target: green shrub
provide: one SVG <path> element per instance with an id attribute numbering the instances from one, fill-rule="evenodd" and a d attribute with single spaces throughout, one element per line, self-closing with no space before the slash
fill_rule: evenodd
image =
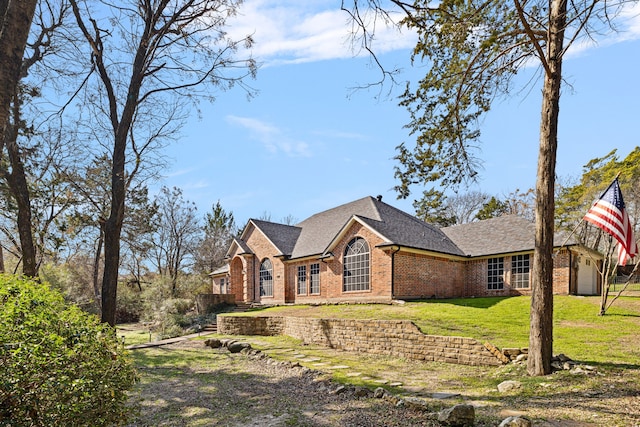
<path id="1" fill-rule="evenodd" d="M 193 299 L 181 298 L 172 298 L 165 301 L 162 307 L 162 311 L 173 314 L 185 315 L 189 311 L 193 309 L 195 304 Z"/>
<path id="2" fill-rule="evenodd" d="M 114 329 L 100 322 L 97 317 L 84 312 L 74 305 L 68 305 L 60 294 L 50 289 L 47 285 L 11 276 L 0 275 L 0 425 L 23 426 L 95 426 L 118 425 L 125 422 L 129 409 L 125 406 L 128 391 L 137 379 L 133 363 L 117 339 Z"/>
<path id="3" fill-rule="evenodd" d="M 132 323 L 139 322 L 144 313 L 144 302 L 142 294 L 137 288 L 129 286 L 125 284 L 119 284 L 117 292 L 116 315 L 116 323 Z"/>

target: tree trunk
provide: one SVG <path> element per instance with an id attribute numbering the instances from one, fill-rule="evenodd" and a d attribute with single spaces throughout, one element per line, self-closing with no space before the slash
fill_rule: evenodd
<path id="1" fill-rule="evenodd" d="M 12 135 L 7 142 L 7 148 L 11 165 L 11 172 L 7 177 L 7 182 L 18 207 L 18 234 L 20 237 L 20 246 L 22 253 L 22 273 L 28 277 L 35 277 L 39 274 L 36 264 L 36 251 L 33 241 L 33 232 L 31 226 L 31 200 L 29 196 L 29 189 L 18 147 L 14 137 L 16 135 Z M 9 130 L 8 128 L 13 126 L 8 124 L 5 128 L 5 132 Z M 13 134 L 13 130 L 8 133 Z"/>
<path id="2" fill-rule="evenodd" d="M 0 37 L 0 128 L 3 134 L 8 120 L 11 100 L 19 80 L 23 56 L 36 6 L 38 0 L 15 0 L 10 2 L 3 1 L 0 7 L 1 18 Z"/>
<path id="3" fill-rule="evenodd" d="M 0 30 L 0 128 L 3 138 L 7 137 L 11 102 L 16 93 L 16 89 L 20 76 L 23 56 L 37 0 L 23 0 L 17 1 L 4 2 L 0 10 L 1 25 Z M 24 178 L 24 170 L 22 176 L 13 169 L 10 185 L 13 193 L 15 188 L 19 188 L 18 193 L 14 193 L 19 210 L 18 217 L 18 225 L 23 254 L 23 271 L 25 275 L 32 277 L 36 276 L 35 251 L 31 230 L 31 218 L 28 190 L 25 194 L 26 181 L 22 182 Z M 7 140 L 7 149 L 11 149 L 15 154 L 17 147 L 10 147 Z M 11 150 L 8 155 L 11 157 Z"/>
<path id="4" fill-rule="evenodd" d="M 111 209 L 109 218 L 105 221 L 105 235 L 104 245 L 105 257 L 102 290 L 102 321 L 114 326 L 116 321 L 116 304 L 118 277 L 120 260 L 120 238 L 124 216 L 126 188 L 125 181 L 125 149 L 127 141 L 127 132 L 118 132 L 115 136 L 113 159 L 111 201 Z"/>
<path id="5" fill-rule="evenodd" d="M 23 269 L 23 274 L 28 277 L 37 277 L 36 251 L 33 238 L 30 197 L 24 166 L 21 156 L 20 150 L 17 143 L 17 130 L 16 125 L 20 120 L 20 109 L 18 96 L 14 94 L 13 123 L 7 121 L 4 134 L 5 142 L 11 168 L 10 172 L 3 172 L 2 174 L 7 182 L 9 189 L 17 205 L 18 210 L 17 215 L 17 225 L 21 249 Z"/>
<path id="6" fill-rule="evenodd" d="M 539 152 L 536 187 L 536 226 L 532 297 L 531 301 L 528 370 L 529 375 L 537 376 L 550 374 L 553 345 L 553 256 L 554 218 L 555 203 L 554 196 L 557 137 L 560 91 L 562 76 L 561 72 L 564 29 L 566 21 L 567 0 L 553 0 L 550 8 L 548 46 L 543 91 Z"/>
<path id="7" fill-rule="evenodd" d="M 1 244 L 0 246 L 0 274 L 6 273 L 5 272 L 4 259 L 3 254 L 3 250 Z"/>
<path id="8" fill-rule="evenodd" d="M 102 221 L 100 224 L 99 236 L 96 250 L 94 256 L 94 261 L 92 278 L 94 293 L 97 302 L 101 299 L 101 294 L 99 284 L 99 269 L 104 239 L 104 224 Z"/>

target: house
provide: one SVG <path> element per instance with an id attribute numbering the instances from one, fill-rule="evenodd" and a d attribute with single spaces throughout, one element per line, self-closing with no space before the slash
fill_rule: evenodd
<path id="1" fill-rule="evenodd" d="M 531 269 L 533 264 L 534 224 L 519 216 L 505 216 L 467 224 L 441 228 L 424 222 L 382 201 L 380 197 L 367 197 L 318 213 L 295 225 L 288 225 L 253 219 L 249 220 L 239 237 L 233 241 L 227 253 L 228 264 L 212 274 L 215 292 L 234 294 L 236 301 L 266 304 L 352 302 L 386 302 L 411 299 L 523 295 L 531 293 Z M 555 241 L 553 293 L 562 294 L 597 294 L 599 290 L 596 265 L 602 257 L 570 240 L 566 244 L 559 234 Z"/>

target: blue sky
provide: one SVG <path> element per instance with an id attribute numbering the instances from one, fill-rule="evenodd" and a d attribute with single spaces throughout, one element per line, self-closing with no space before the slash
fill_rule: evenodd
<path id="1" fill-rule="evenodd" d="M 252 54 L 262 65 L 252 85 L 260 92 L 250 102 L 239 89 L 219 94 L 214 104 L 201 104 L 202 118 L 194 115 L 182 132 L 182 138 L 167 149 L 170 165 L 161 184 L 182 188 L 185 198 L 196 203 L 202 215 L 219 199 L 225 211 L 232 211 L 238 225 L 267 214 L 276 223 L 288 216 L 300 221 L 317 212 L 367 196 L 383 195 L 384 201 L 413 214 L 412 202 L 423 190 L 417 186 L 409 200 L 397 200 L 394 185 L 395 147 L 403 142 L 411 144 L 412 140 L 404 126 L 408 121 L 408 112 L 396 102 L 401 86 L 391 96 L 377 88 L 352 92 L 353 87 L 376 81 L 380 75 L 368 56 L 355 53 L 347 41 L 350 29 L 346 13 L 341 11 L 337 0 L 288 1 L 246 0 L 229 33 L 242 35 L 253 32 L 256 43 Z M 640 8 L 636 8 L 635 17 L 622 23 L 625 33 L 604 37 L 595 45 L 574 50 L 563 64 L 565 80 L 561 102 L 557 172 L 558 176 L 579 176 L 585 163 L 614 149 L 623 157 L 640 143 L 640 86 L 637 79 L 640 66 Z M 536 83 L 529 90 L 497 103 L 481 124 L 481 143 L 478 155 L 483 164 L 478 185 L 470 188 L 501 196 L 518 189 L 524 190 L 535 186 L 541 98 L 540 84 Z M 384 66 L 404 68 L 399 80 L 417 80 L 425 69 L 411 68 L 408 60 L 413 41 L 413 35 L 379 30 L 375 48 Z M 525 83 L 530 76 L 523 75 L 520 80 Z"/>

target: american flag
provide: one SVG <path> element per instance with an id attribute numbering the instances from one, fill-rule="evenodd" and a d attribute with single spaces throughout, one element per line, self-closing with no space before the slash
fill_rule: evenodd
<path id="1" fill-rule="evenodd" d="M 623 198 L 617 177 L 600 197 L 591 207 L 583 219 L 602 229 L 618 241 L 618 264 L 622 266 L 626 265 L 627 261 L 638 253 L 638 248 L 634 236 L 633 229 L 626 211 Z"/>

